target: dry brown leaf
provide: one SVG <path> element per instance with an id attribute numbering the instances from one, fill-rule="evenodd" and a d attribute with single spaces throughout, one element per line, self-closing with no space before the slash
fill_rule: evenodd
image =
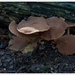
<path id="1" fill-rule="evenodd" d="M 23 50 L 22 52 L 24 53 L 31 52 L 32 52 L 37 45 L 37 43 L 29 43 Z"/>
<path id="2" fill-rule="evenodd" d="M 39 38 L 33 38 L 30 42 L 24 49 L 22 52 L 24 52 L 22 53 L 32 52 L 37 45 L 37 42 L 41 39 Z"/>

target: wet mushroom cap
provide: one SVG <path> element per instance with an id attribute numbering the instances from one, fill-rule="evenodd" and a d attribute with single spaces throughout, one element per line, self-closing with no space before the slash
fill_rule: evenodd
<path id="1" fill-rule="evenodd" d="M 53 17 L 46 19 L 47 23 L 50 27 L 50 29 L 49 30 L 42 33 L 41 32 L 41 37 L 46 40 L 52 40 L 57 39 L 62 36 L 65 32 L 66 27 L 67 29 L 67 24 L 64 20 L 63 18 Z"/>
<path id="2" fill-rule="evenodd" d="M 47 31 L 47 30 L 51 27 L 47 25 L 46 20 L 42 17 L 36 17 L 30 16 L 27 21 L 22 20 L 18 25 L 17 28 L 18 31 L 24 34 L 31 34 L 39 32 Z"/>
<path id="3" fill-rule="evenodd" d="M 56 47 L 58 48 L 58 50 L 61 54 L 68 55 L 75 53 L 75 36 L 71 35 L 66 35 L 62 36 L 62 37 L 58 39 Z"/>

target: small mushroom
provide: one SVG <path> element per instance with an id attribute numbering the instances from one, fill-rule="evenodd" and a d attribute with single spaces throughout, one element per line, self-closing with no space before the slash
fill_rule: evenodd
<path id="1" fill-rule="evenodd" d="M 12 37 L 14 38 L 10 40 L 9 43 L 8 48 L 12 50 L 19 51 L 23 50 L 27 45 L 29 42 L 24 38 L 26 37 Z"/>
<path id="2" fill-rule="evenodd" d="M 40 35 L 42 39 L 48 40 L 52 40 L 57 39 L 60 37 L 64 34 L 66 27 L 67 29 L 67 24 L 64 20 L 63 18 L 53 17 L 46 19 L 47 23 L 50 27 L 50 29 L 49 30 L 42 33 L 40 34 L 42 35 Z"/>
<path id="3" fill-rule="evenodd" d="M 56 47 L 57 47 L 59 52 L 62 54 L 66 55 L 70 55 L 75 53 L 75 36 L 71 35 L 65 35 L 63 36 L 58 39 Z"/>
<path id="4" fill-rule="evenodd" d="M 18 23 L 17 29 L 20 33 L 27 34 L 31 34 L 39 32 L 47 31 L 47 30 L 51 27 L 47 25 L 46 20 L 42 17 L 36 17 L 30 16 L 27 21 L 22 20 L 19 24 Z"/>
<path id="5" fill-rule="evenodd" d="M 69 22 L 65 22 L 68 24 L 67 33 L 69 36 L 70 34 L 70 27 L 74 27 L 75 25 L 75 23 Z"/>

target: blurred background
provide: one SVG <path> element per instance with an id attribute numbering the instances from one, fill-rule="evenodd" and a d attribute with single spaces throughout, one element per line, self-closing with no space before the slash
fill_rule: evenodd
<path id="1" fill-rule="evenodd" d="M 17 20 L 15 21 L 18 22 L 22 20 L 22 19 L 26 19 L 30 16 L 32 15 L 33 16 L 41 16 L 45 17 L 45 18 L 54 16 L 61 17 L 65 18 L 68 22 L 69 21 L 75 22 L 75 2 L 0 2 L 0 24 L 4 27 L 8 27 L 9 23 L 13 20 Z"/>

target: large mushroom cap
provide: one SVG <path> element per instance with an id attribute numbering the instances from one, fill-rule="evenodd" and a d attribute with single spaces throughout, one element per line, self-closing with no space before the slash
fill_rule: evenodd
<path id="1" fill-rule="evenodd" d="M 50 40 L 57 39 L 63 35 L 65 31 L 66 27 L 67 29 L 67 24 L 64 20 L 63 18 L 54 17 L 50 17 L 52 18 L 49 18 L 46 20 L 47 22 L 50 27 L 50 29 L 49 30 L 42 33 L 41 32 L 41 37 L 46 40 Z"/>
<path id="2" fill-rule="evenodd" d="M 36 17 L 30 16 L 32 17 L 29 17 L 27 21 L 22 20 L 18 25 L 17 28 L 18 31 L 24 34 L 31 34 L 39 32 L 47 31 L 47 30 L 51 27 L 47 25 L 46 20 L 42 17 Z"/>
<path id="3" fill-rule="evenodd" d="M 58 39 L 57 43 L 56 47 L 57 46 L 59 52 L 63 54 L 68 55 L 75 53 L 75 37 L 72 35 L 66 35 L 62 36 L 62 37 Z"/>
<path id="4" fill-rule="evenodd" d="M 12 21 L 9 25 L 9 30 L 14 34 L 17 36 L 22 37 L 24 37 L 29 40 L 30 39 L 35 37 L 36 35 L 37 37 L 37 34 L 31 35 L 26 35 L 22 33 L 20 33 L 17 29 L 17 25 L 15 21 Z M 25 22 L 25 20 L 21 20 L 24 22 Z"/>

